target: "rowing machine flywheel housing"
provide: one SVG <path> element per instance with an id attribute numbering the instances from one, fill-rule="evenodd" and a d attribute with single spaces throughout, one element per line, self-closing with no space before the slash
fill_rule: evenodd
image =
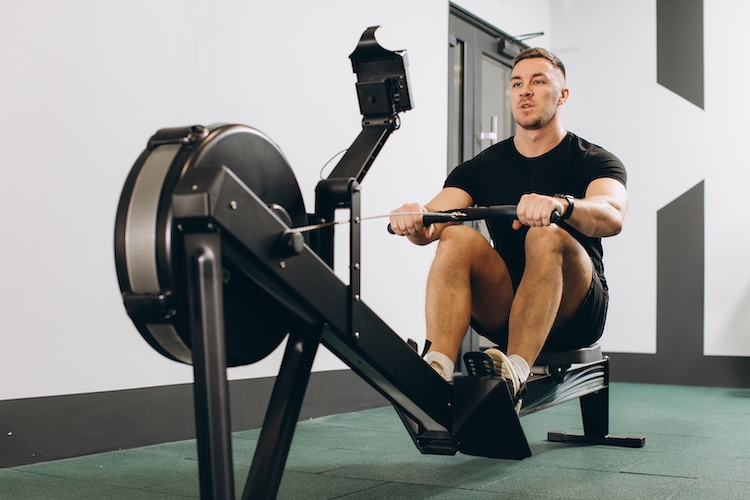
<path id="1" fill-rule="evenodd" d="M 161 354 L 176 361 L 192 364 L 192 355 L 186 292 L 184 254 L 179 251 L 181 247 L 180 228 L 173 217 L 172 196 L 175 188 L 189 170 L 225 166 L 261 199 L 288 227 L 299 227 L 308 223 L 302 195 L 293 172 L 279 148 L 261 132 L 243 125 L 213 125 L 163 129 L 154 135 L 132 168 L 124 186 L 118 208 L 115 230 L 115 254 L 118 279 L 127 312 L 146 341 Z M 222 257 L 225 337 L 228 367 L 256 362 L 269 354 L 279 345 L 288 331 L 292 317 L 258 282 L 250 279 L 248 268 L 254 263 Z M 222 243 L 222 252 L 232 252 L 231 241 Z"/>

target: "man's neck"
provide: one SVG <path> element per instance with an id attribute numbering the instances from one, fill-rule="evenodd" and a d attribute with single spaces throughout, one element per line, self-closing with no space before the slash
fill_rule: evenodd
<path id="1" fill-rule="evenodd" d="M 529 158 L 534 158 L 542 155 L 554 149 L 564 138 L 568 133 L 562 126 L 551 124 L 538 130 L 530 130 L 519 128 L 514 138 L 514 144 L 517 151 L 523 156 Z"/>

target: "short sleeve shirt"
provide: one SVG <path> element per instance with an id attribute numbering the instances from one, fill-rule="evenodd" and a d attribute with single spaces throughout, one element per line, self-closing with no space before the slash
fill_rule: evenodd
<path id="1" fill-rule="evenodd" d="M 572 195 L 576 198 L 583 198 L 589 184 L 597 178 L 613 178 L 626 185 L 627 175 L 624 165 L 617 157 L 597 145 L 592 144 L 569 132 L 559 145 L 543 155 L 533 158 L 525 158 L 516 150 L 512 137 L 487 149 L 472 159 L 455 168 L 444 183 L 444 187 L 455 187 L 466 191 L 477 206 L 516 205 L 523 194 L 533 193 L 551 195 L 559 193 Z M 524 263 L 524 241 L 528 228 L 513 230 L 509 221 L 499 221 L 489 220 L 488 225 L 496 249 L 509 266 L 522 274 Z M 603 251 L 600 238 L 589 238 L 566 224 L 561 224 L 581 243 L 591 257 L 597 272 L 603 276 Z"/>

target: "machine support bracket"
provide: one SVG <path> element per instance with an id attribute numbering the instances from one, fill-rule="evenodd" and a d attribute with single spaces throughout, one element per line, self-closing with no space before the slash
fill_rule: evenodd
<path id="1" fill-rule="evenodd" d="M 361 307 L 362 303 L 361 292 L 361 206 L 360 185 L 355 179 L 351 178 L 349 184 L 350 208 L 351 223 L 350 228 L 350 277 L 349 286 L 350 298 L 349 302 L 350 306 L 349 311 L 349 332 L 355 339 L 359 339 L 362 332 L 358 330 L 361 324 Z"/>

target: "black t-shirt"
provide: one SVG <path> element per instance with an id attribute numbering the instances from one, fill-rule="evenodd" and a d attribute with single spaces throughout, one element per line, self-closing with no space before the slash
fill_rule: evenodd
<path id="1" fill-rule="evenodd" d="M 623 164 L 619 159 L 607 151 L 569 132 L 559 145 L 543 155 L 533 158 L 526 158 L 517 151 L 511 138 L 490 147 L 472 159 L 458 166 L 449 175 L 443 187 L 455 187 L 466 191 L 477 206 L 516 205 L 523 194 L 534 193 L 545 195 L 569 194 L 577 198 L 583 198 L 589 183 L 598 178 L 614 178 L 626 185 L 627 175 Z M 488 226 L 497 250 L 518 278 L 523 273 L 524 261 L 524 243 L 527 227 L 514 231 L 507 220 L 496 221 L 488 220 Z M 602 251 L 601 238 L 588 238 L 565 223 L 560 224 L 584 246 L 590 256 L 598 273 L 603 276 Z"/>

